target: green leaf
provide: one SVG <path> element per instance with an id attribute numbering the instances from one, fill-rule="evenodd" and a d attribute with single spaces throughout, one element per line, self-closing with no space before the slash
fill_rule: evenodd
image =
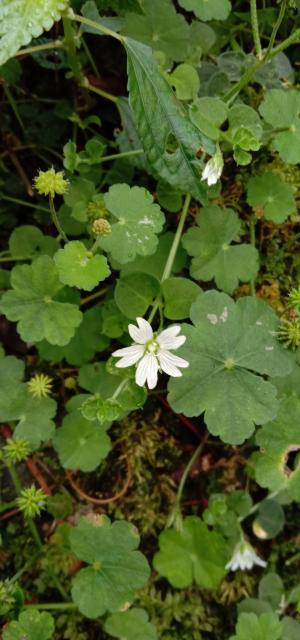
<path id="1" fill-rule="evenodd" d="M 35 258 L 43 254 L 51 256 L 57 251 L 59 245 L 55 239 L 50 236 L 44 236 L 42 232 L 37 227 L 30 225 L 22 225 L 14 229 L 9 239 L 9 250 L 12 256 L 12 257 Z"/>
<path id="2" fill-rule="evenodd" d="M 222 209 L 215 205 L 212 205 L 201 209 L 196 218 L 197 226 L 190 228 L 183 238 L 182 242 L 184 247 L 190 255 L 194 256 L 191 265 L 191 274 L 193 278 L 201 280 L 208 281 L 214 278 L 218 287 L 230 294 L 238 285 L 239 281 L 245 282 L 251 280 L 258 272 L 258 252 L 252 245 L 242 244 L 231 245 L 232 240 L 236 240 L 241 231 L 241 223 L 236 213 L 231 209 Z"/>
<path id="3" fill-rule="evenodd" d="M 41 613 L 36 610 L 25 610 L 19 616 L 18 621 L 12 621 L 6 626 L 3 632 L 3 640 L 29 640 L 49 640 L 53 637 L 54 629 L 54 620 L 50 614 L 46 612 Z"/>
<path id="4" fill-rule="evenodd" d="M 144 316 L 148 308 L 159 291 L 159 283 L 154 277 L 144 273 L 133 273 L 124 276 L 118 280 L 115 289 L 115 301 L 118 307 L 123 314 L 130 319 L 134 319 L 139 316 Z"/>
<path id="5" fill-rule="evenodd" d="M 55 430 L 55 424 L 52 419 L 56 413 L 56 403 L 53 399 L 46 397 L 38 398 L 32 396 L 27 390 L 26 400 L 18 416 L 18 423 L 14 430 L 14 437 L 20 438 L 28 441 L 32 450 L 38 449 L 41 443 L 50 440 Z"/>
<path id="6" fill-rule="evenodd" d="M 176 97 L 180 100 L 194 100 L 197 96 L 198 92 L 200 88 L 200 81 L 198 73 L 196 69 L 191 64 L 184 63 L 177 66 L 173 72 L 168 76 L 168 81 L 170 82 L 171 86 L 175 88 Z"/>
<path id="7" fill-rule="evenodd" d="M 195 583 L 204 588 L 216 588 L 226 573 L 225 566 L 228 559 L 227 545 L 221 535 L 208 529 L 204 522 L 196 516 L 189 516 L 183 521 L 182 528 L 164 530 L 159 537 L 159 543 L 160 551 L 154 555 L 154 567 L 159 574 L 167 578 L 171 585 L 178 588 L 185 588 Z"/>
<path id="8" fill-rule="evenodd" d="M 89 250 L 85 246 L 82 242 L 74 240 L 69 242 L 54 255 L 54 260 L 58 270 L 60 281 L 64 284 L 86 290 L 90 291 L 96 287 L 98 283 L 102 281 L 108 277 L 110 273 L 106 258 L 101 255 L 95 255 Z"/>
<path id="9" fill-rule="evenodd" d="M 260 503 L 257 515 L 253 523 L 253 531 L 260 538 L 267 539 L 271 539 L 277 536 L 284 527 L 285 521 L 284 511 L 281 505 L 276 500 L 266 499 Z"/>
<path id="10" fill-rule="evenodd" d="M 236 635 L 232 636 L 229 640 L 278 640 L 281 638 L 282 628 L 282 624 L 279 620 L 277 614 L 273 613 L 263 613 L 259 618 L 253 613 L 241 613 L 239 616 L 238 622 L 236 626 Z"/>
<path id="11" fill-rule="evenodd" d="M 0 309 L 10 321 L 18 321 L 17 329 L 23 340 L 31 342 L 38 342 L 45 339 L 52 344 L 64 345 L 68 343 L 74 334 L 76 328 L 82 320 L 82 315 L 77 306 L 69 303 L 58 302 L 55 298 L 62 288 L 55 264 L 51 258 L 45 255 L 38 258 L 30 265 L 15 266 L 11 273 L 11 282 L 13 289 L 4 293 L 1 300 Z"/>
<path id="12" fill-rule="evenodd" d="M 218 140 L 220 135 L 220 127 L 227 118 L 228 110 L 226 104 L 221 99 L 214 97 L 205 97 L 207 96 L 196 99 L 190 109 L 190 117 L 192 121 L 203 134 L 214 140 Z"/>
<path id="13" fill-rule="evenodd" d="M 127 331 L 128 323 L 128 319 L 121 313 L 114 300 L 109 297 L 102 306 L 102 318 L 103 322 L 102 329 L 104 335 L 110 338 L 117 338 L 123 335 L 124 332 Z"/>
<path id="14" fill-rule="evenodd" d="M 149 621 L 147 612 L 142 609 L 133 608 L 127 611 L 110 615 L 107 619 L 104 626 L 105 632 L 112 636 L 121 640 L 140 640 L 141 638 L 144 640 L 157 640 L 158 636 L 155 627 Z"/>
<path id="15" fill-rule="evenodd" d="M 195 197 L 206 203 L 207 197 L 207 189 L 199 178 L 201 173 L 197 161 L 197 152 L 202 146 L 212 156 L 214 152 L 214 145 L 204 137 L 190 121 L 185 111 L 179 106 L 173 93 L 165 78 L 161 75 L 150 48 L 127 38 L 125 44 L 128 57 L 128 71 L 130 103 L 134 116 L 136 126 L 148 160 L 153 169 L 163 180 L 185 192 L 190 192 Z"/>
<path id="16" fill-rule="evenodd" d="M 298 640 L 300 632 L 300 626 L 299 622 L 298 622 L 292 618 L 285 615 L 282 621 L 283 628 L 282 635 L 282 639 L 280 640 Z"/>
<path id="17" fill-rule="evenodd" d="M 0 44 L 0 65 L 3 65 L 8 59 L 13 57 L 20 48 L 30 43 L 31 40 L 40 36 L 44 30 L 49 31 L 52 27 L 55 21 L 59 20 L 63 11 L 67 8 L 68 3 L 67 0 L 48 0 L 46 4 L 43 0 L 2 0 L 0 8 L 0 31 L 1 35 Z"/>
<path id="18" fill-rule="evenodd" d="M 169 212 L 177 212 L 182 206 L 182 193 L 178 190 L 172 187 L 162 180 L 159 180 L 157 186 L 157 197 L 159 204 Z"/>
<path id="19" fill-rule="evenodd" d="M 100 246 L 104 249 L 112 254 L 112 257 L 122 264 L 132 261 L 138 255 L 144 256 L 153 254 L 157 246 L 157 239 L 156 234 L 162 230 L 164 220 L 164 216 L 160 209 L 159 205 L 153 203 L 153 198 L 149 192 L 144 188 L 135 186 L 131 188 L 126 184 L 118 184 L 112 186 L 109 191 L 105 196 L 105 204 L 108 210 L 117 218 L 118 222 L 112 225 L 111 233 L 105 237 L 101 239 Z"/>
<path id="20" fill-rule="evenodd" d="M 272 147 L 278 152 L 284 161 L 291 164 L 296 164 L 300 162 L 300 122 L 299 118 L 300 110 L 300 92 L 294 89 L 289 90 L 275 89 L 266 92 L 264 99 L 259 108 L 261 114 L 268 124 L 272 125 L 272 127 L 281 129 L 285 128 L 289 130 L 275 133 L 272 143 Z"/>
<path id="21" fill-rule="evenodd" d="M 60 461 L 63 467 L 69 469 L 79 469 L 85 472 L 92 471 L 97 468 L 106 457 L 110 450 L 111 446 L 110 440 L 104 429 L 94 424 L 87 420 L 77 411 L 70 414 L 65 417 L 60 428 L 57 430 L 53 439 L 53 445 L 59 456 Z"/>
<path id="22" fill-rule="evenodd" d="M 184 9 L 188 11 L 193 11 L 196 16 L 202 21 L 217 20 L 226 20 L 231 10 L 231 2 L 228 0 L 178 0 L 180 6 Z"/>
<path id="23" fill-rule="evenodd" d="M 67 190 L 64 196 L 64 200 L 66 204 L 72 211 L 71 215 L 79 222 L 86 222 L 88 219 L 88 213 L 87 209 L 90 201 L 96 192 L 94 183 L 92 181 L 82 177 L 73 177 Z"/>
<path id="24" fill-rule="evenodd" d="M 278 324 L 278 318 L 269 306 L 261 300 L 250 297 L 239 298 L 236 303 L 226 295 L 213 290 L 200 295 L 192 305 L 190 315 L 194 326 L 182 325 L 182 332 L 187 338 L 185 345 L 180 350 L 180 355 L 190 362 L 189 366 L 181 378 L 169 380 L 169 403 L 176 412 L 181 412 L 188 416 L 198 416 L 205 410 L 205 421 L 210 432 L 221 437 L 223 441 L 233 444 L 240 444 L 253 433 L 254 424 L 262 424 L 275 417 L 278 407 L 275 387 L 256 374 L 278 376 L 289 373 L 292 365 L 290 354 L 281 348 L 274 337 Z"/>
<path id="25" fill-rule="evenodd" d="M 272 608 L 276 610 L 281 606 L 283 595 L 284 597 L 284 586 L 282 581 L 279 575 L 273 572 L 269 572 L 261 578 L 259 585 L 259 598 L 271 604 Z"/>
<path id="26" fill-rule="evenodd" d="M 161 280 L 166 262 L 174 239 L 174 233 L 168 232 L 163 234 L 159 237 L 158 244 L 155 254 L 151 256 L 142 257 L 138 257 L 132 262 L 125 265 L 121 265 L 113 264 L 114 268 L 122 269 L 121 274 L 122 277 L 130 273 L 146 273 L 153 276 L 159 281 Z M 183 248 L 179 246 L 173 265 L 172 272 L 177 273 L 181 271 L 185 267 L 186 261 L 186 253 Z"/>
<path id="27" fill-rule="evenodd" d="M 84 417 L 85 418 L 90 421 L 98 420 L 101 425 L 109 423 L 110 424 L 114 421 L 121 417 L 123 412 L 120 403 L 112 398 L 105 400 L 101 398 L 97 394 L 89 398 L 84 401 L 81 407 L 81 412 Z"/>
<path id="28" fill-rule="evenodd" d="M 162 291 L 165 303 L 164 312 L 165 317 L 172 320 L 178 320 L 183 319 L 189 316 L 191 304 L 193 303 L 201 291 L 201 288 L 196 284 L 186 278 L 178 277 L 171 277 L 162 282 Z"/>
<path id="29" fill-rule="evenodd" d="M 286 183 L 277 175 L 267 171 L 264 175 L 251 177 L 248 182 L 247 191 L 247 203 L 254 208 L 259 208 L 263 213 L 267 220 L 271 220 L 276 223 L 281 223 L 285 221 L 289 215 L 296 213 L 297 207 L 294 196 L 294 187 L 290 184 Z"/>
<path id="30" fill-rule="evenodd" d="M 125 23 L 122 32 L 127 36 L 141 42 L 155 50 L 162 51 L 169 58 L 178 62 L 185 60 L 188 52 L 189 40 L 189 27 L 184 17 L 176 12 L 172 2 L 169 0 L 143 0 L 142 6 L 143 14 L 133 13 L 125 13 Z"/>
<path id="31" fill-rule="evenodd" d="M 37 347 L 41 358 L 53 362 L 59 362 L 64 359 L 70 364 L 80 366 L 90 361 L 96 353 L 105 350 L 109 344 L 109 340 L 102 332 L 102 308 L 98 304 L 83 313 L 83 318 L 81 323 L 75 332 L 75 334 L 68 344 L 63 347 L 54 346 L 45 341 L 38 343 Z"/>
<path id="32" fill-rule="evenodd" d="M 0 78 L 8 84 L 16 84 L 20 79 L 22 75 L 22 67 L 20 63 L 17 59 L 9 59 L 5 64 L 0 66 Z"/>
<path id="33" fill-rule="evenodd" d="M 94 524 L 86 519 L 81 519 L 77 527 L 70 532 L 70 539 L 72 551 L 77 557 L 91 566 L 80 570 L 73 579 L 72 597 L 82 614 L 92 619 L 101 616 L 106 612 L 115 612 L 120 610 L 125 603 L 132 603 L 136 590 L 144 586 L 149 578 L 149 566 L 143 554 L 136 550 L 139 544 L 139 536 L 133 525 L 125 521 L 117 521 L 112 524 L 107 516 L 101 515 Z"/>
<path id="34" fill-rule="evenodd" d="M 4 422 L 18 419 L 20 412 L 23 408 L 26 401 L 26 392 L 25 385 L 22 384 L 22 380 L 24 375 L 24 363 L 14 356 L 9 356 L 0 358 L 0 420 Z"/>
<path id="35" fill-rule="evenodd" d="M 257 434 L 256 441 L 261 449 L 259 453 L 255 454 L 253 458 L 256 479 L 259 485 L 272 491 L 277 491 L 285 489 L 290 497 L 296 501 L 300 501 L 300 466 L 298 461 L 291 469 L 288 465 L 289 459 L 289 455 L 294 452 L 300 450 L 300 435 L 298 426 L 300 418 L 300 400 L 293 396 L 284 399 L 281 403 L 277 418 L 273 421 L 265 425 Z"/>

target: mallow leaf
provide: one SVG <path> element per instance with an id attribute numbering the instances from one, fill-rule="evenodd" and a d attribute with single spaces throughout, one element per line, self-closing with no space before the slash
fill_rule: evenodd
<path id="1" fill-rule="evenodd" d="M 44 254 L 52 256 L 58 250 L 58 243 L 52 236 L 44 236 L 40 229 L 32 225 L 21 225 L 13 230 L 9 239 L 9 249 L 12 257 L 35 258 L 42 254 Z"/>
<path id="2" fill-rule="evenodd" d="M 62 426 L 58 428 L 53 439 L 53 445 L 59 456 L 60 461 L 63 467 L 69 469 L 79 469 L 86 472 L 95 470 L 106 457 L 111 447 L 110 439 L 103 428 L 97 424 L 93 424 L 84 418 L 79 411 L 74 411 L 68 415 L 63 419 Z"/>
<path id="3" fill-rule="evenodd" d="M 130 273 L 120 278 L 117 282 L 114 293 L 115 301 L 119 309 L 127 318 L 135 320 L 137 316 L 144 316 L 148 308 L 159 291 L 159 282 L 152 276 L 145 273 Z"/>
<path id="4" fill-rule="evenodd" d="M 55 255 L 54 260 L 58 270 L 60 281 L 64 284 L 89 291 L 95 288 L 98 284 L 109 276 L 110 270 L 108 266 L 106 257 L 98 254 L 94 255 L 82 242 L 76 240 L 66 243 L 63 249 L 59 249 Z"/>
<path id="5" fill-rule="evenodd" d="M 164 217 L 159 205 L 153 203 L 153 197 L 146 189 L 137 186 L 131 187 L 126 184 L 118 184 L 111 187 L 105 197 L 105 204 L 108 210 L 113 214 L 116 219 L 115 224 L 112 224 L 111 233 L 101 239 L 100 244 L 101 247 L 112 254 L 112 257 L 122 264 L 132 261 L 137 255 L 144 256 L 153 254 L 156 249 L 158 240 L 156 235 L 163 229 Z"/>
<path id="6" fill-rule="evenodd" d="M 296 501 L 300 501 L 300 469 L 299 458 L 295 459 L 292 468 L 289 462 L 289 456 L 300 450 L 300 435 L 299 431 L 300 409 L 300 399 L 294 396 L 291 396 L 282 400 L 278 414 L 275 420 L 263 426 L 258 432 L 256 436 L 256 442 L 260 448 L 260 452 L 254 454 L 253 459 L 256 479 L 259 485 L 272 491 L 277 491 L 285 489 L 290 497 Z"/>
<path id="7" fill-rule="evenodd" d="M 228 111 L 227 105 L 219 98 L 215 97 L 204 96 L 199 98 L 192 103 L 190 110 L 190 117 L 192 121 L 198 128 L 201 132 L 214 140 L 218 140 L 220 136 L 220 127 L 224 122 L 227 119 Z"/>
<path id="8" fill-rule="evenodd" d="M 86 519 L 81 519 L 78 524 L 70 533 L 71 549 L 80 560 L 86 562 L 89 566 L 80 570 L 73 579 L 72 598 L 82 614 L 90 618 L 96 618 L 107 612 L 115 612 L 120 610 L 124 605 L 133 601 L 137 589 L 145 586 L 150 574 L 149 567 L 146 559 L 141 552 L 137 550 L 139 543 L 139 536 L 134 526 L 126 521 L 116 521 L 112 524 L 107 516 L 102 515 L 95 518 L 93 522 Z"/>
<path id="9" fill-rule="evenodd" d="M 128 75 L 130 104 L 133 112 L 136 126 L 148 160 L 154 171 L 161 179 L 185 192 L 189 192 L 200 201 L 207 201 L 207 189 L 199 178 L 200 174 L 197 158 L 197 153 L 202 146 L 212 156 L 214 152 L 214 144 L 202 135 L 189 119 L 185 110 L 178 103 L 167 81 L 161 74 L 157 64 L 150 48 L 128 38 L 125 41 L 128 59 Z"/>
<path id="10" fill-rule="evenodd" d="M 189 254 L 193 256 L 190 272 L 193 278 L 201 280 L 208 281 L 214 278 L 218 287 L 230 294 L 238 285 L 239 281 L 245 282 L 251 280 L 258 272 L 258 251 L 250 244 L 237 244 L 231 245 L 232 241 L 237 240 L 241 230 L 241 223 L 236 213 L 231 209 L 223 209 L 215 205 L 211 205 L 201 209 L 196 218 L 197 226 L 190 228 L 183 238 L 182 243 Z"/>
<path id="11" fill-rule="evenodd" d="M 127 611 L 114 613 L 107 618 L 104 627 L 105 631 L 111 636 L 120 640 L 140 640 L 141 638 L 144 640 L 158 640 L 157 632 L 153 624 L 149 623 L 148 614 L 144 609 L 132 608 Z"/>
<path id="12" fill-rule="evenodd" d="M 24 362 L 18 359 L 14 355 L 0 358 L 0 420 L 4 422 L 18 419 L 19 416 L 26 402 L 26 389 L 22 382 L 25 367 Z"/>
<path id="13" fill-rule="evenodd" d="M 53 637 L 54 631 L 54 618 L 47 612 L 42 612 L 28 609 L 20 613 L 18 620 L 12 621 L 6 626 L 3 632 L 3 640 L 49 640 Z"/>
<path id="14" fill-rule="evenodd" d="M 159 550 L 154 557 L 154 567 L 159 574 L 167 578 L 171 585 L 178 588 L 186 588 L 194 583 L 205 588 L 216 588 L 226 573 L 225 566 L 228 559 L 228 549 L 225 541 L 220 534 L 209 530 L 204 522 L 196 516 L 189 516 L 184 519 L 181 529 L 165 529 L 159 536 Z"/>
<path id="15" fill-rule="evenodd" d="M 263 301 L 252 297 L 239 298 L 236 303 L 227 295 L 214 291 L 210 291 L 200 295 L 192 305 L 190 316 L 194 326 L 182 325 L 182 333 L 187 336 L 186 343 L 180 350 L 180 355 L 189 361 L 189 366 L 181 378 L 169 380 L 169 403 L 176 412 L 181 412 L 188 416 L 197 416 L 205 411 L 205 421 L 210 432 L 221 437 L 223 441 L 233 444 L 240 444 L 253 433 L 255 424 L 264 424 L 275 417 L 278 409 L 275 387 L 261 376 L 282 376 L 288 374 L 292 367 L 292 357 L 278 345 L 275 336 L 278 325 L 278 318 L 271 308 Z"/>
<path id="16" fill-rule="evenodd" d="M 166 318 L 173 320 L 180 320 L 189 317 L 190 309 L 191 305 L 202 291 L 198 285 L 187 278 L 179 277 L 171 277 L 163 281 L 162 286 L 162 292 L 164 300 L 164 314 Z"/>
<path id="17" fill-rule="evenodd" d="M 296 212 L 297 207 L 294 196 L 294 187 L 290 184 L 284 182 L 279 176 L 266 171 L 263 175 L 250 177 L 247 187 L 247 201 L 254 209 L 257 208 L 261 211 L 266 219 L 276 223 L 282 223 L 292 214 Z"/>
<path id="18" fill-rule="evenodd" d="M 282 624 L 279 620 L 277 613 L 264 613 L 258 617 L 255 613 L 240 613 L 236 627 L 236 634 L 228 640 L 280 640 L 282 632 Z"/>
<path id="19" fill-rule="evenodd" d="M 189 27 L 184 17 L 176 12 L 175 8 L 171 0 L 143 0 L 142 9 L 143 13 L 137 13 L 127 12 L 125 15 L 125 23 L 122 32 L 127 36 L 141 42 L 155 50 L 162 51 L 169 58 L 178 62 L 185 60 L 188 50 L 190 39 Z"/>
<path id="20" fill-rule="evenodd" d="M 82 320 L 82 314 L 75 304 L 60 302 L 55 299 L 63 286 L 60 281 L 57 269 L 54 262 L 49 256 L 43 255 L 35 260 L 31 265 L 19 265 L 13 268 L 11 276 L 12 289 L 3 294 L 0 304 L 0 309 L 10 321 L 18 321 L 17 328 L 23 341 L 38 342 L 45 339 L 52 344 L 64 345 L 68 343 L 74 334 L 76 328 Z"/>
<path id="21" fill-rule="evenodd" d="M 40 0 L 2 0 L 0 7 L 0 65 L 3 65 L 8 59 L 13 57 L 21 47 L 29 44 L 32 39 L 40 36 L 44 30 L 49 31 L 52 27 L 55 21 L 59 20 L 63 11 L 67 8 L 68 3 L 67 0 Z"/>
<path id="22" fill-rule="evenodd" d="M 299 118 L 300 110 L 300 95 L 298 90 L 294 89 L 287 90 L 285 89 L 272 89 L 266 93 L 260 106 L 259 110 L 266 122 L 276 129 L 288 129 L 285 131 L 280 131 L 274 134 L 272 141 L 272 146 L 279 154 L 284 161 L 291 164 L 296 164 L 300 162 L 300 122 Z"/>
<path id="23" fill-rule="evenodd" d="M 197 18 L 203 21 L 218 20 L 226 20 L 231 10 L 231 4 L 230 0 L 178 0 L 180 6 L 184 9 L 188 11 L 193 11 Z"/>

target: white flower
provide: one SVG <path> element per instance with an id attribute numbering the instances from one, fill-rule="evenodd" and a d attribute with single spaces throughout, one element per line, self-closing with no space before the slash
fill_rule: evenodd
<path id="1" fill-rule="evenodd" d="M 245 569 L 248 570 L 252 569 L 254 565 L 265 567 L 267 563 L 257 556 L 252 546 L 244 540 L 238 544 L 235 549 L 232 557 L 230 561 L 226 564 L 226 569 L 233 571 L 240 569 L 244 571 Z"/>
<path id="2" fill-rule="evenodd" d="M 178 335 L 181 329 L 180 325 L 174 325 L 164 330 L 157 335 L 153 333 L 152 327 L 145 319 L 138 317 L 136 320 L 138 326 L 131 324 L 128 327 L 128 331 L 134 342 L 131 346 L 117 350 L 111 355 L 122 358 L 117 362 L 116 367 L 122 368 L 137 365 L 135 378 L 137 385 L 142 386 L 147 382 L 149 389 L 153 389 L 157 384 L 158 372 L 164 372 L 169 375 L 175 377 L 180 377 L 182 374 L 178 367 L 184 368 L 189 366 L 188 362 L 182 358 L 171 353 L 170 350 L 175 350 L 184 344 L 186 337 Z"/>
<path id="3" fill-rule="evenodd" d="M 208 186 L 216 184 L 218 180 L 221 176 L 224 164 L 222 154 L 220 148 L 218 147 L 216 152 L 214 156 L 207 162 L 203 170 L 201 179 L 202 181 L 207 180 Z"/>

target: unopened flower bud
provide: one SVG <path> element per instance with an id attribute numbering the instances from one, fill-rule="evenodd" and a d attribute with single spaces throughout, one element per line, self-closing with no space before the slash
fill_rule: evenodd
<path id="1" fill-rule="evenodd" d="M 106 217 L 108 213 L 104 203 L 103 197 L 102 195 L 98 195 L 93 198 L 93 199 L 88 205 L 87 210 L 87 214 L 90 221 L 100 218 L 106 218 Z"/>
<path id="2" fill-rule="evenodd" d="M 35 187 L 39 194 L 47 196 L 51 196 L 53 199 L 55 195 L 63 195 L 67 191 L 69 183 L 67 179 L 64 178 L 64 174 L 62 171 L 56 172 L 52 166 L 49 170 L 45 171 L 39 171 L 38 176 L 34 180 Z"/>
<path id="3" fill-rule="evenodd" d="M 93 221 L 92 228 L 93 233 L 97 236 L 105 236 L 111 233 L 111 226 L 109 222 L 105 219 L 103 218 L 99 218 Z"/>

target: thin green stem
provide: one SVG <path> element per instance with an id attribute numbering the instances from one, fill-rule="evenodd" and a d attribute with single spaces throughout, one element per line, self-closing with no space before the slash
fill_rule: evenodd
<path id="1" fill-rule="evenodd" d="M 4 82 L 3 86 L 3 90 L 9 103 L 12 110 L 22 130 L 24 131 L 25 127 L 21 117 L 18 110 L 16 102 L 8 86 Z"/>
<path id="2" fill-rule="evenodd" d="M 129 380 L 126 377 L 119 385 L 112 396 L 112 398 L 113 400 L 117 398 L 126 386 Z"/>
<path id="3" fill-rule="evenodd" d="M 66 603 L 45 603 L 31 604 L 27 604 L 23 605 L 24 610 L 25 609 L 31 609 L 56 610 L 64 610 L 77 609 L 77 605 L 74 603 L 68 602 L 64 602 Z"/>
<path id="4" fill-rule="evenodd" d="M 99 22 L 95 22 L 95 21 L 80 15 L 76 14 L 70 9 L 67 15 L 70 19 L 78 22 L 84 25 L 88 26 L 102 34 L 113 37 L 123 43 L 124 38 L 114 31 L 106 27 Z"/>
<path id="5" fill-rule="evenodd" d="M 55 40 L 48 43 L 43 44 L 25 48 L 20 50 L 15 54 L 15 58 L 23 55 L 35 53 L 41 51 L 57 48 L 59 48 L 63 47 L 63 42 L 60 40 Z"/>
<path id="6" fill-rule="evenodd" d="M 52 220 L 58 232 L 62 239 L 66 242 L 68 242 L 68 239 L 66 235 L 59 222 L 55 207 L 53 198 L 49 195 L 49 204 Z"/>
<path id="7" fill-rule="evenodd" d="M 144 149 L 136 149 L 138 150 L 133 150 L 110 155 L 106 156 L 104 156 L 99 160 L 99 164 L 104 162 L 122 158 L 134 156 L 138 155 L 142 155 L 144 153 Z"/>
<path id="8" fill-rule="evenodd" d="M 269 59 L 275 56 L 282 51 L 283 51 L 298 40 L 299 42 L 300 40 L 300 28 L 296 29 L 292 34 L 276 47 L 272 50 L 268 56 L 268 60 Z"/>
<path id="9" fill-rule="evenodd" d="M 37 204 L 27 202 L 20 199 L 15 198 L 1 194 L 1 199 L 15 204 L 18 204 L 25 207 L 34 208 L 45 212 L 49 215 L 49 208 L 44 207 L 41 205 L 35 205 Z"/>
<path id="10" fill-rule="evenodd" d="M 90 91 L 117 104 L 119 100 L 119 98 L 118 97 L 90 84 L 87 78 L 86 77 L 81 80 L 80 85 L 81 87 Z"/>
<path id="11" fill-rule="evenodd" d="M 251 22 L 253 38 L 255 47 L 256 53 L 258 60 L 262 60 L 262 50 L 259 31 L 259 28 L 257 12 L 257 7 L 256 0 L 250 0 L 250 8 Z"/>
<path id="12" fill-rule="evenodd" d="M 178 488 L 176 496 L 176 503 L 179 508 L 185 484 L 187 480 L 191 470 L 195 462 L 205 446 L 208 435 L 206 435 L 195 450 L 191 458 L 186 466 L 181 478 Z"/>
<path id="13" fill-rule="evenodd" d="M 176 231 L 170 251 L 166 262 L 162 276 L 160 281 L 161 283 L 165 280 L 170 276 L 179 245 L 185 222 L 189 209 L 191 199 L 191 195 L 188 193 L 186 195 L 178 226 Z M 162 303 L 161 294 L 159 293 L 155 300 L 153 304 L 152 310 L 149 316 L 148 321 L 150 325 L 154 318 L 157 311 Z"/>
<path id="14" fill-rule="evenodd" d="M 100 75 L 97 66 L 89 48 L 83 36 L 81 36 L 81 40 L 83 47 L 84 50 L 89 61 L 94 72 L 96 77 L 100 79 Z"/>
<path id="15" fill-rule="evenodd" d="M 13 257 L 9 255 L 10 256 L 4 257 L 0 257 L 0 263 L 13 262 L 21 261 L 25 261 L 30 259 L 29 256 L 17 256 Z"/>
<path id="16" fill-rule="evenodd" d="M 243 522 L 246 519 L 254 514 L 259 510 L 260 506 L 264 501 L 269 499 L 271 500 L 278 496 L 281 492 L 281 490 L 278 490 L 273 492 L 254 505 L 253 506 L 246 515 L 239 518 L 239 522 Z"/>
<path id="17" fill-rule="evenodd" d="M 249 227 L 250 225 L 250 237 L 251 243 L 254 248 L 256 247 L 256 236 L 255 232 L 256 220 L 254 216 L 252 216 L 250 220 Z M 253 277 L 250 281 L 251 295 L 256 297 L 255 280 Z"/>
<path id="18" fill-rule="evenodd" d="M 287 5 L 287 0 L 282 0 L 278 17 L 273 27 L 266 53 L 265 52 L 264 58 L 265 62 L 267 60 L 269 55 L 273 49 L 277 33 L 283 20 Z"/>
<path id="19" fill-rule="evenodd" d="M 81 299 L 80 304 L 80 306 L 82 306 L 88 303 L 105 295 L 111 288 L 111 286 L 107 286 L 99 291 L 97 291 L 92 294 Z"/>
<path id="20" fill-rule="evenodd" d="M 69 64 L 73 74 L 73 77 L 80 83 L 82 76 L 81 66 L 78 60 L 76 47 L 75 40 L 76 35 L 71 21 L 68 17 L 63 17 L 64 39 L 64 44 L 67 54 Z"/>

